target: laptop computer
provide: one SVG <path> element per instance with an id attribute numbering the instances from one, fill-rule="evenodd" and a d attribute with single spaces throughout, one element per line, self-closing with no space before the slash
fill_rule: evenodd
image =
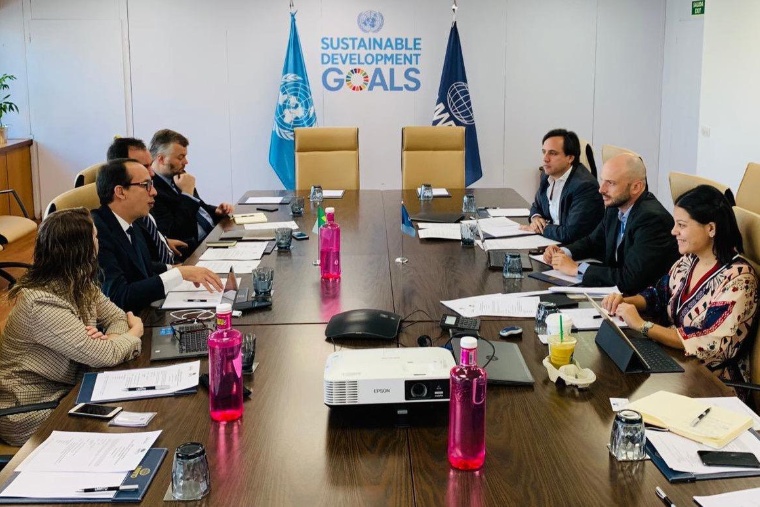
<path id="1" fill-rule="evenodd" d="M 512 386 L 529 386 L 534 384 L 534 380 L 516 343 L 496 341 L 489 340 L 493 347 L 483 340 L 479 340 L 478 349 L 478 365 L 485 366 L 488 384 Z M 461 356 L 460 338 L 454 338 L 452 343 L 455 359 L 458 363 Z"/>
<path id="2" fill-rule="evenodd" d="M 151 345 L 151 361 L 207 356 L 208 352 L 207 339 L 212 330 L 213 325 L 206 325 L 202 322 L 183 322 L 153 329 Z M 238 295 L 238 284 L 234 269 L 230 268 L 225 284 L 221 302 L 233 305 Z"/>
<path id="3" fill-rule="evenodd" d="M 674 361 L 655 341 L 638 336 L 627 336 L 612 318 L 590 296 L 586 295 L 587 298 L 602 317 L 603 321 L 596 335 L 595 342 L 613 361 L 623 373 L 655 373 L 684 372 L 683 368 Z"/>

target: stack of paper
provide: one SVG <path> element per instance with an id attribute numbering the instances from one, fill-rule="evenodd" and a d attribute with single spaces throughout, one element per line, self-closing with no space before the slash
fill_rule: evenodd
<path id="1" fill-rule="evenodd" d="M 714 448 L 721 448 L 751 427 L 754 422 L 750 416 L 732 411 L 719 406 L 712 406 L 695 399 L 665 391 L 659 391 L 653 394 L 633 402 L 627 407 L 642 414 L 645 423 L 666 428 L 674 433 Z"/>
<path id="2" fill-rule="evenodd" d="M 559 242 L 537 235 L 524 236 L 501 239 L 488 239 L 484 241 L 484 245 L 479 242 L 479 246 L 485 250 L 492 250 L 497 249 L 510 250 L 533 249 L 559 244 Z"/>
<path id="3" fill-rule="evenodd" d="M 236 224 L 247 224 L 267 222 L 267 218 L 264 213 L 258 212 L 259 213 L 237 214 L 233 214 L 233 218 Z"/>
<path id="4" fill-rule="evenodd" d="M 441 303 L 465 317 L 478 317 L 482 316 L 503 317 L 521 317 L 526 318 L 535 316 L 540 299 L 538 296 L 516 297 L 510 294 L 492 294 L 447 301 L 441 301 Z"/>
<path id="5" fill-rule="evenodd" d="M 226 248 L 209 248 L 200 256 L 200 260 L 260 260 L 267 247 L 267 243 L 259 242 L 248 242 L 246 243 L 239 243 L 234 246 Z"/>
<path id="6" fill-rule="evenodd" d="M 418 222 L 418 234 L 420 239 L 440 239 L 461 240 L 460 224 L 456 223 L 440 223 Z"/>
<path id="7" fill-rule="evenodd" d="M 274 205 L 281 204 L 286 204 L 290 201 L 290 197 L 266 196 L 268 197 L 249 197 L 245 200 L 244 204 Z"/>
<path id="8" fill-rule="evenodd" d="M 248 223 L 244 225 L 246 230 L 273 230 L 277 228 L 290 228 L 296 230 L 299 228 L 297 223 L 294 221 L 285 221 L 281 222 L 255 223 Z"/>
<path id="9" fill-rule="evenodd" d="M 487 210 L 489 216 L 494 217 L 528 217 L 530 212 L 528 208 L 492 208 Z"/>

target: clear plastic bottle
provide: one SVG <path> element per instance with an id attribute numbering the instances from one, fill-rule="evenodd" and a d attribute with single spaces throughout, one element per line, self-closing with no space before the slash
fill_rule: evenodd
<path id="1" fill-rule="evenodd" d="M 477 365 L 477 340 L 473 337 L 465 337 L 460 340 L 461 354 L 460 364 L 452 368 L 450 374 L 450 400 L 449 417 L 448 460 L 452 467 L 463 470 L 473 470 L 481 468 L 485 459 L 485 434 L 486 390 L 487 376 L 485 370 Z"/>
<path id="2" fill-rule="evenodd" d="M 222 422 L 240 419 L 243 413 L 242 341 L 242 336 L 240 332 L 230 327 L 225 327 L 230 321 L 217 306 L 217 330 L 210 334 L 208 340 L 209 362 L 209 405 L 210 415 L 213 420 Z"/>
<path id="3" fill-rule="evenodd" d="M 326 223 L 322 225 L 319 231 L 320 269 L 322 279 L 339 279 L 341 276 L 340 253 L 340 226 L 335 222 L 333 206 L 325 209 Z"/>

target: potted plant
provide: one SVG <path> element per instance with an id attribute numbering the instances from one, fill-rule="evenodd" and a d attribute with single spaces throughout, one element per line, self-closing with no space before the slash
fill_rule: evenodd
<path id="1" fill-rule="evenodd" d="M 7 142 L 7 130 L 8 126 L 3 123 L 3 116 L 10 112 L 19 112 L 17 105 L 12 102 L 8 101 L 10 94 L 8 94 L 1 98 L 0 99 L 0 145 L 5 145 Z M 10 86 L 6 83 L 16 79 L 14 75 L 3 74 L 0 78 L 0 96 L 4 91 L 9 90 Z"/>

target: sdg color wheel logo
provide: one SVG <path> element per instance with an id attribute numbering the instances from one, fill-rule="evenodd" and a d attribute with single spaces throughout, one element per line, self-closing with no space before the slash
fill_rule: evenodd
<path id="1" fill-rule="evenodd" d="M 354 68 L 347 72 L 345 77 L 346 83 L 346 87 L 354 91 L 361 91 L 366 90 L 369 82 L 369 76 L 363 69 L 359 68 Z"/>
<path id="2" fill-rule="evenodd" d="M 365 33 L 376 33 L 380 31 L 384 24 L 384 16 L 379 12 L 371 10 L 367 10 L 360 13 L 357 18 L 358 27 Z"/>
<path id="3" fill-rule="evenodd" d="M 297 127 L 308 127 L 314 125 L 316 119 L 314 107 L 309 88 L 302 78 L 295 74 L 285 74 L 282 78 L 278 102 L 275 114 L 275 123 L 273 129 L 279 138 L 289 140 L 294 140 L 293 129 Z"/>

